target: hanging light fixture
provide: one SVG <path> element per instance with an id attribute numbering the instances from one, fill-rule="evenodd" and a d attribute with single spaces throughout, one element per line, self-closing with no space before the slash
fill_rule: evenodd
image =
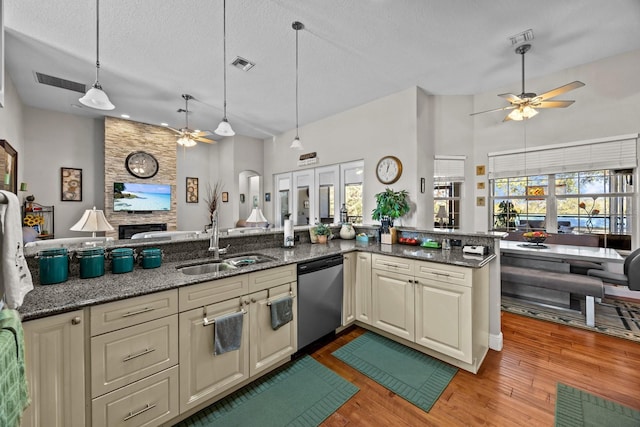
<path id="1" fill-rule="evenodd" d="M 224 136 L 231 136 L 236 135 L 232 128 L 227 119 L 226 110 L 227 105 L 226 84 L 226 70 L 227 66 L 226 61 L 226 0 L 223 0 L 223 64 L 224 86 L 224 115 L 222 120 L 214 132 L 219 135 Z"/>
<path id="2" fill-rule="evenodd" d="M 304 29 L 304 26 L 301 22 L 295 21 L 292 23 L 292 27 L 296 32 L 296 135 L 290 146 L 291 149 L 303 150 L 304 149 L 299 137 L 298 120 L 298 87 L 299 83 L 298 70 L 299 69 L 298 62 L 299 51 L 298 46 L 298 31 Z"/>
<path id="3" fill-rule="evenodd" d="M 84 105 L 91 108 L 102 110 L 112 110 L 116 108 L 110 101 L 107 95 L 103 90 L 99 82 L 99 71 L 100 67 L 99 56 L 99 0 L 96 0 L 96 79 L 93 85 L 79 101 Z"/>

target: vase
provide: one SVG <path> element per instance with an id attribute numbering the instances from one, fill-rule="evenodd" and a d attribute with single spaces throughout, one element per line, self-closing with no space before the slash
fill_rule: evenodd
<path id="1" fill-rule="evenodd" d="M 315 227 L 311 227 L 309 228 L 310 242 L 313 243 L 317 243 L 318 241 L 318 237 L 315 232 Z"/>
<path id="2" fill-rule="evenodd" d="M 351 223 L 343 223 L 341 227 L 340 232 L 339 234 L 341 239 L 347 240 L 354 239 L 356 234 L 356 233 Z"/>
<path id="3" fill-rule="evenodd" d="M 317 235 L 317 240 L 319 244 L 326 244 L 328 239 L 328 236 L 326 235 Z"/>

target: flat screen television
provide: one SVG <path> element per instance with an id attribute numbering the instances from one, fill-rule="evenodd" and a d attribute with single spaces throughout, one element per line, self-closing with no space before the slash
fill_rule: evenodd
<path id="1" fill-rule="evenodd" d="M 152 211 L 169 211 L 171 208 L 171 186 L 168 184 L 156 184 L 128 183 L 114 182 L 114 202 L 113 207 L 114 211 L 127 211 L 131 212 Z"/>

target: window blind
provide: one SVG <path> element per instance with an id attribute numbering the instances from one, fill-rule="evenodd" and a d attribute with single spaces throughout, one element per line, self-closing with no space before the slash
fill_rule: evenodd
<path id="1" fill-rule="evenodd" d="M 444 156 L 436 155 L 434 159 L 434 182 L 463 182 L 465 174 L 465 162 L 466 156 Z"/>
<path id="2" fill-rule="evenodd" d="M 583 171 L 607 169 L 618 169 L 635 168 L 637 164 L 637 148 L 638 134 L 603 139 L 537 147 L 527 149 L 492 153 L 488 154 L 489 171 L 488 175 L 489 179 Z"/>

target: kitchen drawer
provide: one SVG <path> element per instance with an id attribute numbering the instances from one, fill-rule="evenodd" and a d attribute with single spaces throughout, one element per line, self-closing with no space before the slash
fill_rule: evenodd
<path id="1" fill-rule="evenodd" d="M 120 426 L 157 426 L 179 415 L 178 392 L 178 367 L 176 366 L 97 398 L 92 400 L 92 427 Z"/>
<path id="2" fill-rule="evenodd" d="M 178 316 L 177 314 L 91 338 L 91 383 L 92 397 L 96 397 L 178 364 Z"/>
<path id="3" fill-rule="evenodd" d="M 99 305 L 91 307 L 91 337 L 108 332 L 138 324 L 173 314 L 176 314 L 178 309 L 178 297 L 177 290 L 171 290 L 162 292 L 146 295 Z"/>
<path id="4" fill-rule="evenodd" d="M 472 269 L 464 267 L 446 264 L 420 261 L 416 261 L 415 266 L 415 276 L 418 278 L 423 278 L 437 280 L 459 285 L 471 287 L 472 283 Z"/>
<path id="5" fill-rule="evenodd" d="M 372 268 L 375 269 L 405 274 L 410 275 L 414 275 L 414 261 L 410 259 L 389 256 L 377 254 L 372 254 Z"/>
<path id="6" fill-rule="evenodd" d="M 248 274 L 242 274 L 234 276 L 183 287 L 179 289 L 179 311 L 181 312 L 196 308 L 205 306 L 247 294 L 249 289 L 248 282 Z"/>
<path id="7" fill-rule="evenodd" d="M 273 268 L 261 271 L 249 273 L 249 292 L 251 293 L 287 283 L 295 282 L 297 279 L 297 266 L 294 264 L 285 266 Z"/>

